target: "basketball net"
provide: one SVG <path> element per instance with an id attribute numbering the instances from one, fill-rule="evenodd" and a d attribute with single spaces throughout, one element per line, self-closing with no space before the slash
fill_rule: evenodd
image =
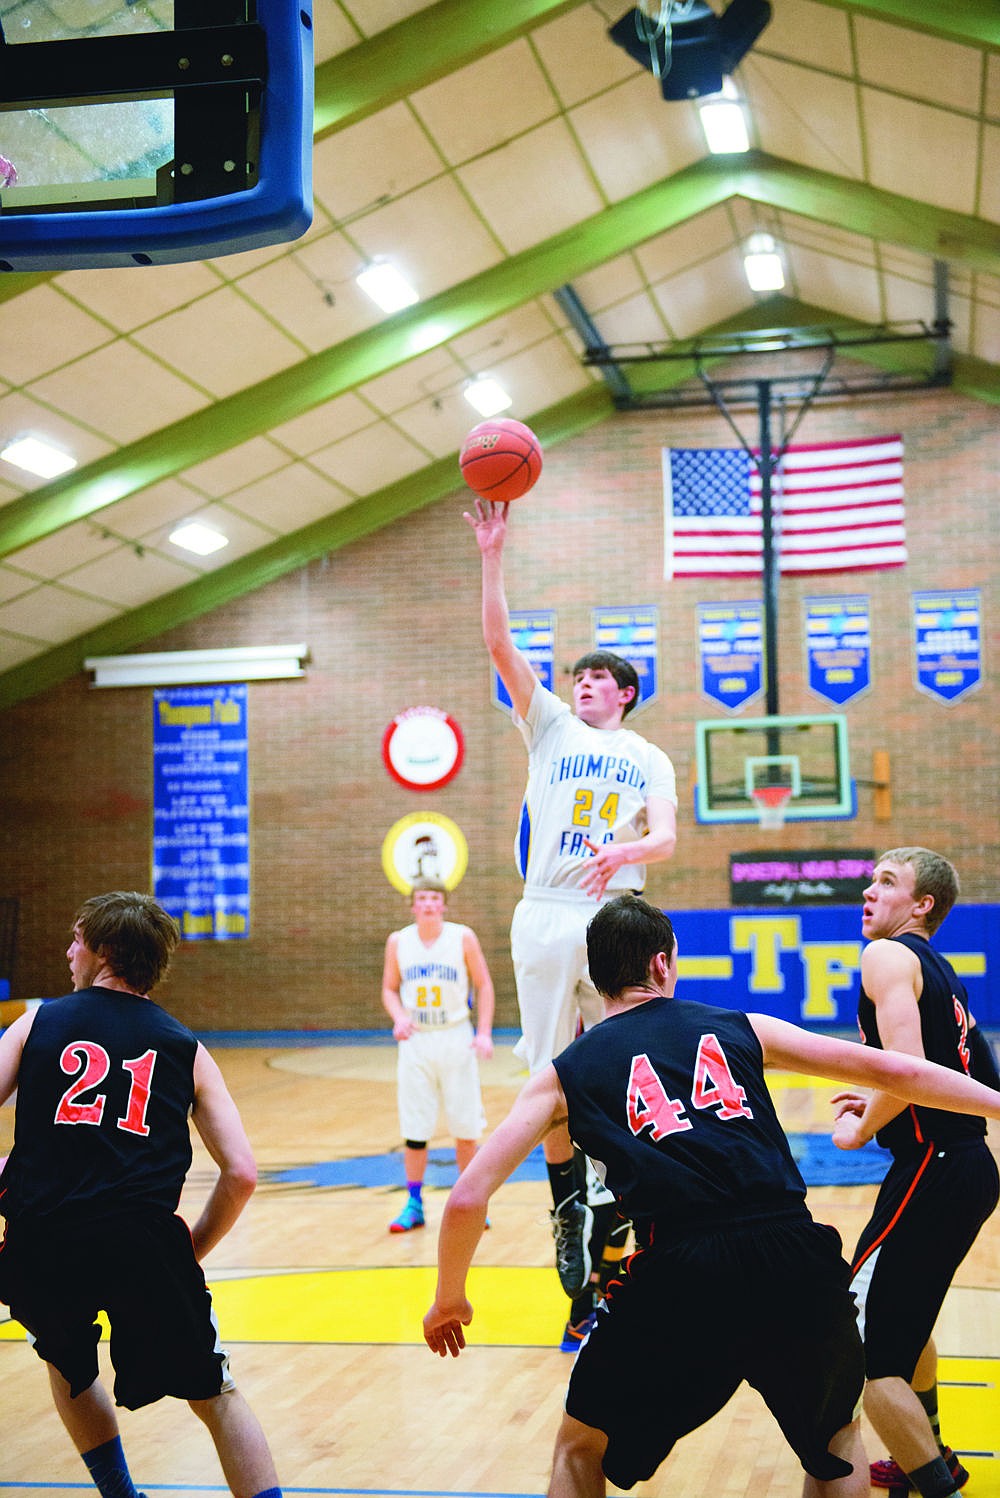
<path id="1" fill-rule="evenodd" d="M 791 787 L 787 785 L 773 784 L 755 786 L 751 793 L 758 815 L 759 824 L 762 829 L 778 829 L 783 825 L 787 805 L 791 798 Z"/>

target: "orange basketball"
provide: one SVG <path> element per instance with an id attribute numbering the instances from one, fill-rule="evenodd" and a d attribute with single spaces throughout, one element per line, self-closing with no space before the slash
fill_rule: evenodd
<path id="1" fill-rule="evenodd" d="M 499 503 L 505 503 L 523 496 L 533 487 L 540 475 L 542 467 L 542 451 L 537 438 L 528 426 L 512 418 L 492 418 L 478 424 L 467 434 L 460 453 L 459 463 L 464 481 L 482 498 Z"/>

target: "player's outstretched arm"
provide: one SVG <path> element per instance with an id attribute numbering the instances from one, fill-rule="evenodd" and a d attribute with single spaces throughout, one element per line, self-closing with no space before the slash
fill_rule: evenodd
<path id="1" fill-rule="evenodd" d="M 481 553 L 482 569 L 482 625 L 485 644 L 510 696 L 512 704 L 519 717 L 525 718 L 537 680 L 530 662 L 517 647 L 512 636 L 504 581 L 503 560 L 509 504 L 496 504 L 477 497 L 475 504 L 475 515 L 465 511 L 464 518 L 473 529 Z"/>
<path id="2" fill-rule="evenodd" d="M 473 1309 L 466 1295 L 466 1280 L 474 1253 L 484 1228 L 489 1197 L 535 1147 L 554 1124 L 565 1120 L 567 1106 L 554 1068 L 550 1065 L 528 1082 L 506 1118 L 467 1165 L 450 1194 L 444 1210 L 438 1244 L 438 1277 L 435 1301 L 423 1320 L 424 1336 L 429 1348 L 441 1356 L 457 1356 L 465 1345 L 464 1327 L 472 1320 Z"/>
<path id="3" fill-rule="evenodd" d="M 257 1170 L 251 1146 L 235 1103 L 214 1060 L 199 1042 L 194 1068 L 195 1100 L 191 1117 L 201 1138 L 220 1171 L 218 1179 L 191 1233 L 196 1256 L 200 1261 L 228 1233 L 240 1215 L 256 1186 Z"/>
<path id="4" fill-rule="evenodd" d="M 748 1018 L 761 1044 L 765 1065 L 816 1076 L 856 1086 L 871 1087 L 923 1106 L 1000 1120 L 1000 1093 L 962 1074 L 913 1055 L 873 1049 L 857 1043 L 814 1034 L 771 1016 L 749 1013 Z M 863 1130 L 865 1137 L 856 1139 L 858 1144 L 865 1143 L 873 1134 Z M 846 1115 L 858 1122 L 857 1115 Z M 845 1142 L 842 1147 L 856 1147 Z"/>
<path id="5" fill-rule="evenodd" d="M 0 1104 L 6 1102 L 16 1088 L 23 1049 L 34 1019 L 35 1010 L 30 1010 L 20 1016 L 0 1034 Z"/>

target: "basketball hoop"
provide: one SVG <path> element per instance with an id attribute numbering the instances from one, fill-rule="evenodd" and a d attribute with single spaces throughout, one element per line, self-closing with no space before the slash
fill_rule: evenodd
<path id="1" fill-rule="evenodd" d="M 786 807 L 792 796 L 792 787 L 788 785 L 774 784 L 763 784 L 754 787 L 750 793 L 756 807 L 761 829 L 778 829 L 783 825 Z"/>

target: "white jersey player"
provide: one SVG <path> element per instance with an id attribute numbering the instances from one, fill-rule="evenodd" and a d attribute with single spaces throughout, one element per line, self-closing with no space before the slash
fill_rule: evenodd
<path id="1" fill-rule="evenodd" d="M 578 660 L 573 673 L 573 713 L 540 684 L 527 657 L 517 648 L 511 632 L 503 572 L 508 506 L 476 500 L 476 513 L 464 516 L 475 533 L 482 557 L 482 620 L 485 643 L 513 704 L 514 716 L 529 748 L 529 777 L 517 841 L 519 865 L 526 884 L 512 921 L 511 943 L 523 1037 L 519 1048 L 534 1076 L 573 1039 L 580 1021 L 586 1029 L 601 1019 L 601 1004 L 587 973 L 586 925 L 602 899 L 625 890 L 642 891 L 647 864 L 669 859 L 676 844 L 676 786 L 672 764 L 663 752 L 621 725 L 638 698 L 638 679 L 632 664 L 611 652 L 595 652 Z M 577 1161 L 565 1126 L 553 1128 L 542 1141 L 553 1194 L 557 1265 L 563 1287 L 574 1300 L 590 1281 L 591 1261 L 588 1243 L 593 1216 L 585 1201 L 582 1161 Z"/>
<path id="2" fill-rule="evenodd" d="M 393 1021 L 393 1038 L 398 1042 L 397 1093 L 408 1193 L 407 1201 L 390 1226 L 390 1232 L 405 1232 L 424 1225 L 422 1187 L 427 1161 L 427 1143 L 436 1131 L 439 1110 L 443 1106 L 460 1170 L 470 1161 L 485 1127 L 477 1058 L 492 1056 L 493 986 L 479 940 L 469 927 L 444 920 L 446 897 L 444 886 L 435 880 L 416 880 L 411 899 L 415 922 L 389 935 L 386 946 L 382 986 L 382 1002 Z M 473 990 L 476 998 L 476 1028 L 470 1016 Z"/>

